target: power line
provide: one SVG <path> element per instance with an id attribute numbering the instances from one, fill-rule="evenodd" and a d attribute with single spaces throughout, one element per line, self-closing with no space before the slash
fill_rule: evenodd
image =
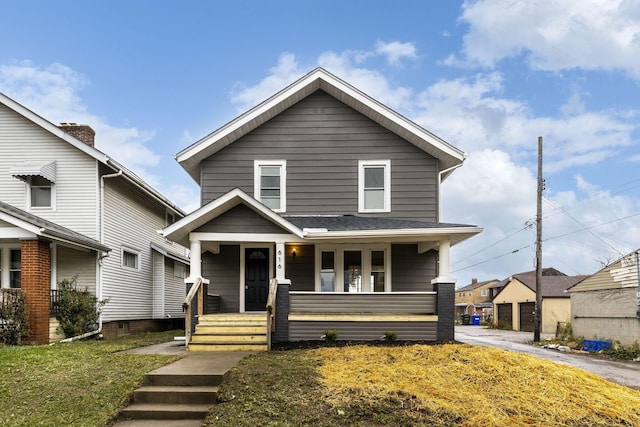
<path id="1" fill-rule="evenodd" d="M 472 257 L 477 254 L 486 250 L 512 237 L 528 228 L 528 225 L 525 225 L 524 227 L 516 231 L 510 235 L 503 238 L 495 242 L 494 243 L 479 250 L 452 264 L 450 265 L 452 266 L 464 261 Z"/>

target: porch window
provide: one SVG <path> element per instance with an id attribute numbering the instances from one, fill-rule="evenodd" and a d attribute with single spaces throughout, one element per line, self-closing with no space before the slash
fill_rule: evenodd
<path id="1" fill-rule="evenodd" d="M 335 289 L 336 274 L 335 269 L 335 251 L 321 251 L 321 263 L 320 278 L 321 284 L 320 288 L 321 292 L 333 292 Z"/>
<path id="2" fill-rule="evenodd" d="M 349 246 L 333 245 L 316 245 L 316 292 L 348 292 L 352 293 L 365 292 L 389 292 L 391 287 L 389 266 L 391 253 L 389 244 L 370 244 Z"/>
<path id="3" fill-rule="evenodd" d="M 270 161 L 264 161 L 256 160 L 254 163 L 254 197 L 262 203 L 276 212 L 286 212 L 286 160 Z"/>
<path id="4" fill-rule="evenodd" d="M 344 292 L 362 292 L 362 251 L 344 251 Z"/>
<path id="5" fill-rule="evenodd" d="M 390 160 L 382 160 L 380 161 L 359 161 L 358 183 L 359 195 L 359 212 L 363 213 L 370 212 L 391 212 L 391 189 Z"/>

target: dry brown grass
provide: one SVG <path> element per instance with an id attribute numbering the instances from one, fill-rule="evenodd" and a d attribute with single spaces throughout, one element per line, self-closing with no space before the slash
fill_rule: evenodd
<path id="1" fill-rule="evenodd" d="M 355 401 L 361 401 L 371 407 L 395 405 L 404 412 L 408 412 L 414 423 L 427 422 L 437 419 L 444 425 L 476 426 L 640 426 L 640 391 L 612 383 L 582 370 L 542 360 L 526 355 L 500 350 L 453 344 L 440 346 L 420 345 L 401 347 L 380 347 L 358 346 L 311 350 L 310 355 L 321 359 L 320 373 L 327 399 L 335 408 L 348 407 Z"/>

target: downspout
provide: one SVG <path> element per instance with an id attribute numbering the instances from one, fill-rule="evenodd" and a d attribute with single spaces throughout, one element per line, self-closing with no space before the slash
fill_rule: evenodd
<path id="1" fill-rule="evenodd" d="M 121 169 L 116 173 L 103 175 L 100 177 L 99 194 L 99 201 L 100 205 L 99 214 L 99 242 L 104 245 L 104 180 L 107 178 L 114 178 L 122 175 L 123 171 Z M 77 336 L 71 337 L 58 341 L 60 343 L 70 342 L 99 334 L 102 332 L 103 321 L 101 312 L 98 321 L 98 329 L 94 331 L 88 332 Z M 102 263 L 104 258 L 109 256 L 100 254 L 98 261 L 98 280 L 96 284 L 96 296 L 98 301 L 102 300 L 102 280 L 103 276 L 102 271 Z"/>

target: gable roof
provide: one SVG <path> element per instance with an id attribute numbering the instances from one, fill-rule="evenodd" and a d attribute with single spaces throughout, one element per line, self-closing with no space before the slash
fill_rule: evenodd
<path id="1" fill-rule="evenodd" d="M 100 163 L 108 167 L 116 172 L 121 171 L 124 178 L 167 207 L 168 207 L 184 217 L 185 212 L 159 192 L 149 185 L 134 173 L 101 151 L 77 139 L 71 135 L 65 132 L 57 126 L 4 94 L 0 92 L 0 103 L 4 105 L 23 117 L 86 154 Z M 21 171 L 16 171 L 17 175 Z"/>
<path id="2" fill-rule="evenodd" d="M 569 296 L 566 290 L 588 277 L 584 275 L 568 276 L 555 269 L 546 269 L 548 274 L 543 274 L 541 286 L 543 298 L 568 298 Z M 516 279 L 536 294 L 536 276 L 535 271 L 521 273 L 516 274 L 491 287 L 502 287 L 495 298 L 511 283 Z"/>
<path id="3" fill-rule="evenodd" d="M 490 280 L 480 282 L 472 283 L 460 288 L 455 289 L 455 292 L 470 291 L 472 291 L 483 286 L 489 285 L 499 281 L 496 279 L 492 279 Z"/>
<path id="4" fill-rule="evenodd" d="M 463 163 L 465 156 L 463 152 L 437 136 L 384 105 L 322 68 L 317 68 L 263 102 L 176 154 L 175 158 L 197 183 L 200 184 L 200 162 L 224 148 L 290 107 L 318 90 L 322 90 L 365 116 L 438 159 L 443 181 L 457 166 Z"/>
<path id="5" fill-rule="evenodd" d="M 577 283 L 569 289 L 570 292 L 602 290 L 609 289 L 617 289 L 629 287 L 638 287 L 640 278 L 640 248 L 623 256 L 590 276 L 585 276 L 584 280 Z"/>
<path id="6" fill-rule="evenodd" d="M 17 208 L 4 202 L 0 202 L 0 220 L 24 230 L 32 235 L 52 239 L 50 240 L 65 242 L 88 249 L 105 252 L 112 250 L 107 246 L 95 240 L 67 228 L 54 223 Z"/>

